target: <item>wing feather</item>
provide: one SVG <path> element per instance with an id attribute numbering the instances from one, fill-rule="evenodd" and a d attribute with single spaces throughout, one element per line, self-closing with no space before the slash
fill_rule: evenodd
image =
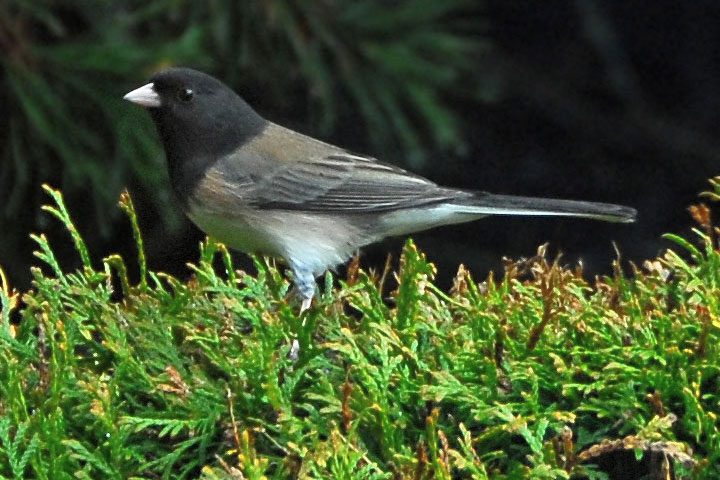
<path id="1" fill-rule="evenodd" d="M 393 166 L 382 164 L 371 158 L 352 154 L 334 153 L 320 158 L 309 158 L 283 165 L 275 171 L 263 176 L 246 198 L 252 204 L 260 208 L 334 212 L 380 212 L 442 202 L 456 199 L 461 192 L 443 188 L 428 180 Z"/>

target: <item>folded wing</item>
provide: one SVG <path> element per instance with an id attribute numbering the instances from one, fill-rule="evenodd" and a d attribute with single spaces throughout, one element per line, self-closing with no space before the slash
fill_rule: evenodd
<path id="1" fill-rule="evenodd" d="M 443 188 L 428 180 L 395 167 L 377 162 L 372 159 L 347 153 L 334 153 L 327 156 L 303 159 L 283 166 L 275 171 L 264 175 L 245 199 L 258 208 L 332 212 L 381 212 L 447 202 L 473 195 L 460 191 Z"/>

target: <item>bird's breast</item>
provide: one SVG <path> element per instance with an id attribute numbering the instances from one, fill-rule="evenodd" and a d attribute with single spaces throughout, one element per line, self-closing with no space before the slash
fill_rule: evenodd
<path id="1" fill-rule="evenodd" d="M 232 248 L 247 253 L 260 253 L 275 256 L 282 256 L 282 247 L 257 217 L 250 212 L 236 211 L 231 214 L 227 212 L 223 213 L 195 204 L 191 201 L 188 205 L 186 212 L 191 221 L 204 232 Z"/>
<path id="2" fill-rule="evenodd" d="M 187 196 L 183 206 L 186 214 L 196 226 L 205 232 L 233 248 L 250 253 L 254 252 L 275 255 L 281 254 L 276 242 L 270 237 L 256 211 L 244 201 L 241 183 L 229 181 L 221 170 L 210 168 L 196 182 Z"/>

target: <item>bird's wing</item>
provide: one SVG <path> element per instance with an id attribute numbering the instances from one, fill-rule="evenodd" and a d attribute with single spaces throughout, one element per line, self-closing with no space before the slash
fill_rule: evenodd
<path id="1" fill-rule="evenodd" d="M 343 152 L 334 152 L 328 155 L 299 159 L 292 163 L 285 164 L 271 172 L 265 172 L 256 182 L 253 188 L 244 195 L 246 201 L 260 208 L 333 212 L 379 212 L 444 202 L 463 196 L 462 192 L 443 188 L 428 180 L 393 166 L 380 163 L 371 158 Z"/>

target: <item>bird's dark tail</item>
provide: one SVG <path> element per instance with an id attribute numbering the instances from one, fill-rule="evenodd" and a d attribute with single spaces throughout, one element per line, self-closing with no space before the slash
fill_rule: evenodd
<path id="1" fill-rule="evenodd" d="M 587 218 L 606 221 L 627 223 L 635 221 L 637 213 L 635 209 L 629 207 L 613 204 L 583 201 L 564 200 L 543 198 L 491 194 L 483 192 L 478 192 L 471 197 L 452 203 L 458 213 L 463 213 L 483 215 L 514 215 L 537 216 L 562 216 Z"/>

